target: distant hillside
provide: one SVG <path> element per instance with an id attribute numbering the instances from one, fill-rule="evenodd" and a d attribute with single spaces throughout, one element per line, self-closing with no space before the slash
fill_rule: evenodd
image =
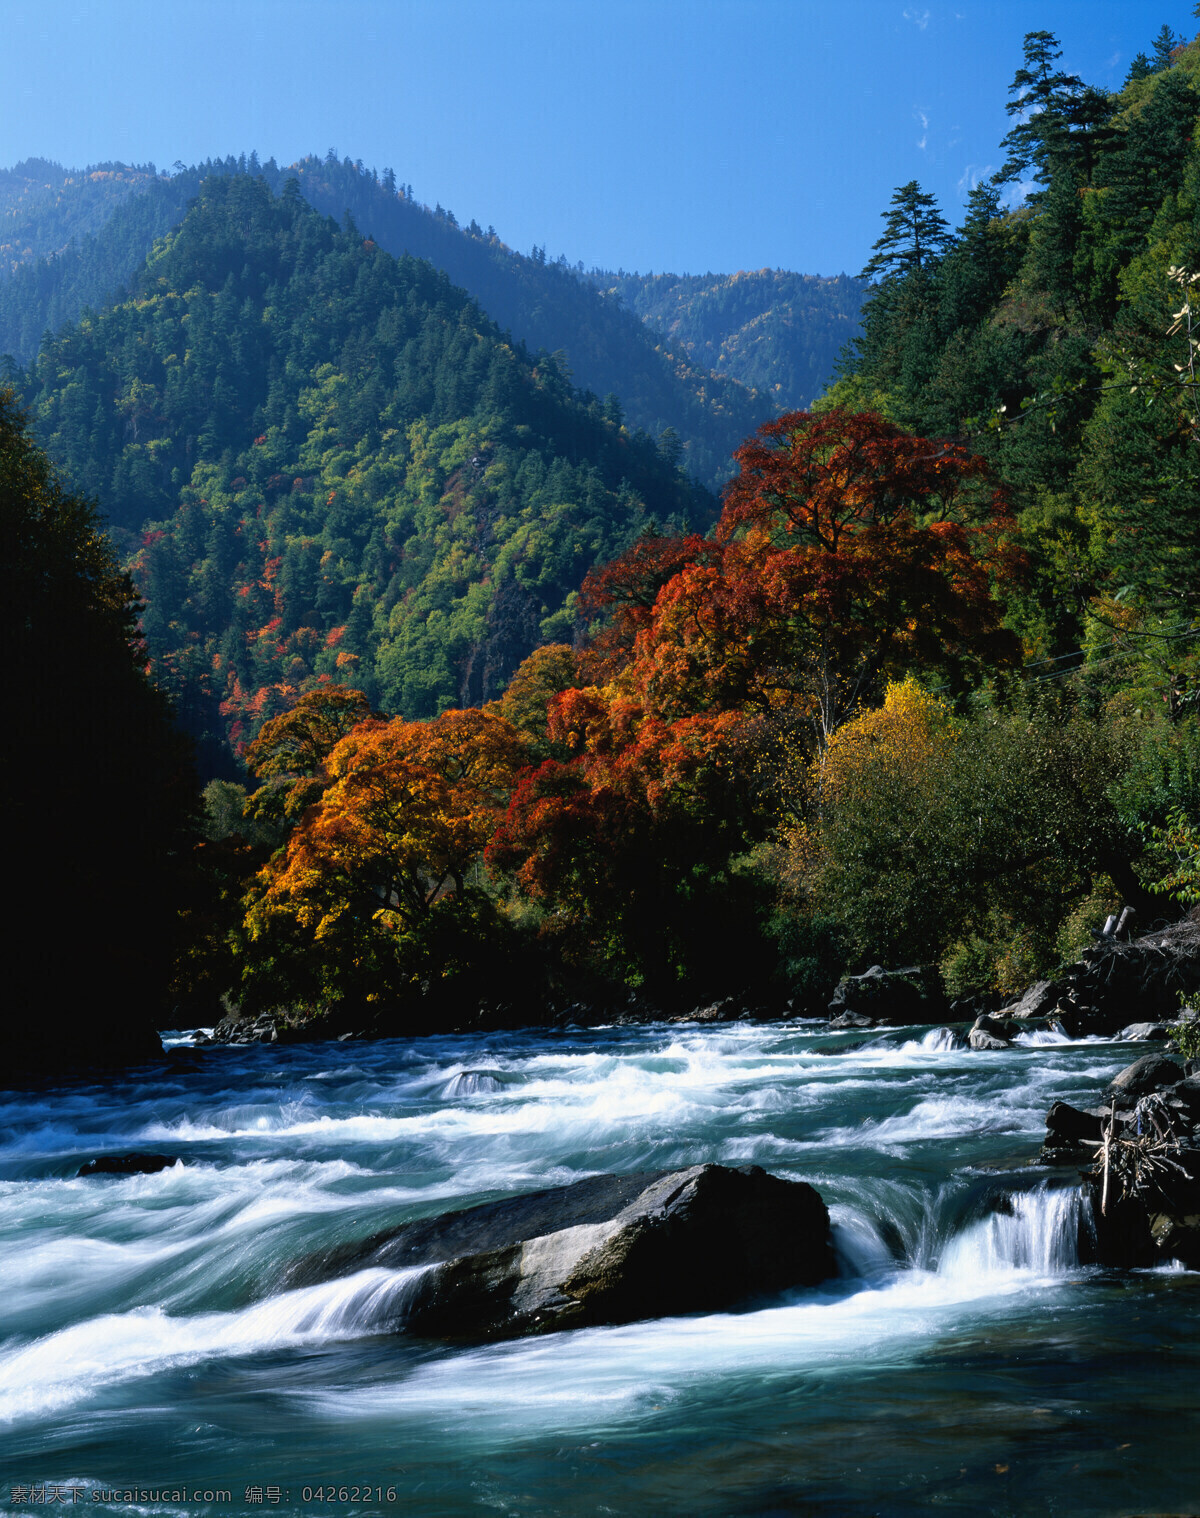
<path id="1" fill-rule="evenodd" d="M 830 278 L 767 269 L 728 275 L 679 276 L 668 274 L 644 276 L 593 271 L 588 277 L 602 290 L 617 297 L 659 333 L 674 351 L 683 351 L 698 365 L 734 379 L 770 398 L 775 410 L 806 409 L 830 381 L 840 351 L 859 334 L 859 311 L 869 287 L 868 281 L 842 275 Z"/>
<path id="2" fill-rule="evenodd" d="M 67 170 L 44 159 L 28 159 L 10 169 L 0 169 L 0 274 L 8 274 L 22 265 L 61 251 L 73 240 L 95 232 L 105 223 L 117 205 L 152 182 L 155 176 L 154 165 L 132 166 L 116 163 L 97 164 L 81 171 Z"/>
<path id="3" fill-rule="evenodd" d="M 422 206 L 389 173 L 379 179 L 348 159 L 310 157 L 286 169 L 251 155 L 203 164 L 158 178 L 136 170 L 123 200 L 111 195 L 103 215 L 84 179 L 56 169 L 56 205 L 68 207 L 75 197 L 91 197 L 71 227 L 74 244 L 61 235 L 69 219 L 60 207 L 54 238 L 44 227 L 44 202 L 28 199 L 29 229 L 14 221 L 13 236 L 49 256 L 27 258 L 0 286 L 0 350 L 27 364 L 34 358 L 42 336 L 108 300 L 125 287 L 156 238 L 177 225 L 207 175 L 260 174 L 277 194 L 295 176 L 308 202 L 341 222 L 346 213 L 386 251 L 426 258 L 468 292 L 499 325 L 532 350 L 557 354 L 560 369 L 578 386 L 600 397 L 617 396 L 629 425 L 658 438 L 670 429 L 678 438 L 688 470 L 705 483 L 718 484 L 729 472 L 729 453 L 774 409 L 769 401 L 673 352 L 630 310 L 608 298 L 564 263 L 548 261 L 540 249 L 526 257 L 507 247 L 493 231 L 459 226 L 451 213 Z"/>
<path id="4" fill-rule="evenodd" d="M 205 741 L 209 769 L 217 768 L 223 739 L 238 743 L 322 679 L 355 683 L 386 709 L 418 717 L 494 697 L 534 646 L 573 634 L 572 594 L 591 565 L 609 559 L 643 531 L 709 520 L 715 503 L 677 467 L 677 450 L 621 425 L 619 408 L 573 390 L 557 360 L 513 344 L 463 291 L 425 261 L 394 257 L 349 226 L 341 229 L 308 206 L 293 183 L 276 199 L 260 177 L 209 174 L 178 229 L 160 241 L 130 281 L 130 296 L 65 328 L 44 346 L 35 369 L 18 377 L 38 435 L 73 488 L 98 498 L 147 602 L 143 625 L 157 676 L 178 692 L 189 728 Z"/>

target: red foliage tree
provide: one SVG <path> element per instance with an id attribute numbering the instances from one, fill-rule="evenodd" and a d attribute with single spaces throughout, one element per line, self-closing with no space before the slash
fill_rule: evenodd
<path id="1" fill-rule="evenodd" d="M 1004 492 L 989 480 L 986 463 L 955 445 L 914 438 L 875 415 L 836 411 L 817 418 L 794 412 L 767 424 L 735 454 L 741 472 L 727 487 L 714 547 L 685 566 L 665 585 L 635 643 L 636 678 L 649 704 L 666 715 L 702 710 L 799 711 L 810 719 L 822 743 L 861 704 L 876 695 L 884 679 L 915 669 L 941 672 L 952 681 L 965 679 L 973 669 L 1010 662 L 1020 654 L 1017 639 L 1003 627 L 996 587 L 1017 569 L 1012 512 Z"/>
<path id="2" fill-rule="evenodd" d="M 818 747 L 892 676 L 915 670 L 943 672 L 951 681 L 1017 657 L 1019 644 L 1003 627 L 996 590 L 1018 567 L 1011 510 L 981 460 L 955 445 L 914 438 L 875 415 L 834 412 L 819 418 L 796 412 L 767 424 L 735 454 L 741 472 L 728 488 L 714 539 L 647 537 L 585 583 L 583 607 L 611 620 L 580 664 L 597 684 L 563 690 L 548 703 L 549 737 L 572 757 L 545 764 L 522 779 L 489 851 L 490 862 L 515 872 L 528 891 L 554 907 L 558 925 L 606 934 L 647 971 L 671 975 L 669 938 L 681 938 L 705 888 L 712 899 L 731 884 L 727 864 L 753 818 L 746 753 L 749 723 L 766 714 L 806 720 Z"/>

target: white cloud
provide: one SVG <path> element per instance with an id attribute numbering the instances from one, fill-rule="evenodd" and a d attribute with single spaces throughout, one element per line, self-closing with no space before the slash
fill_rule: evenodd
<path id="1" fill-rule="evenodd" d="M 1020 181 L 1008 185 L 1003 192 L 1001 199 L 1001 204 L 1005 209 L 1014 210 L 1019 208 L 1036 188 L 1036 180 Z"/>
<path id="2" fill-rule="evenodd" d="M 957 183 L 956 187 L 960 196 L 965 200 L 968 193 L 991 176 L 994 172 L 994 166 L 989 163 L 982 166 L 971 164 L 966 165 L 963 173 Z"/>
<path id="3" fill-rule="evenodd" d="M 915 25 L 922 31 L 926 29 L 931 18 L 931 13 L 927 10 L 906 9 L 903 13 L 903 18 Z"/>
<path id="4" fill-rule="evenodd" d="M 918 121 L 922 129 L 922 135 L 917 141 L 916 145 L 919 150 L 924 151 L 927 144 L 929 121 L 927 114 L 918 107 L 914 111 L 914 119 Z"/>

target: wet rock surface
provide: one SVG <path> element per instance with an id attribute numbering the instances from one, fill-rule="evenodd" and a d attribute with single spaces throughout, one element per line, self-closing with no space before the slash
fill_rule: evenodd
<path id="1" fill-rule="evenodd" d="M 679 1170 L 603 1176 L 405 1224 L 354 1243 L 306 1257 L 288 1272 L 287 1285 L 309 1284 L 372 1267 L 433 1267 L 415 1282 L 404 1325 L 409 1332 L 442 1339 L 478 1340 L 512 1338 L 562 1329 L 727 1308 L 793 1287 L 815 1285 L 835 1273 L 827 1209 L 812 1186 L 771 1176 L 755 1165 L 736 1169 L 710 1164 Z"/>
<path id="2" fill-rule="evenodd" d="M 1177 1260 L 1189 1268 L 1200 1269 L 1200 1078 L 1186 1075 L 1180 1063 L 1152 1053 L 1136 1061 L 1113 1078 L 1101 1106 L 1080 1110 L 1058 1101 L 1049 1110 L 1041 1164 L 1079 1166 L 1090 1199 L 1092 1224 L 1083 1258 L 1115 1267 L 1140 1268 Z"/>
<path id="3" fill-rule="evenodd" d="M 1002 1016 L 994 1016 L 983 1014 L 977 1018 L 974 1025 L 968 1034 L 967 1042 L 972 1049 L 985 1051 L 990 1050 L 997 1051 L 1009 1048 L 1013 1039 L 1020 1030 L 1015 1023 L 1010 1022 Z"/>

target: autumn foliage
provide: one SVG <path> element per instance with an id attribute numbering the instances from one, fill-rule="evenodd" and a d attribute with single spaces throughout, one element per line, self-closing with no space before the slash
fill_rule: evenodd
<path id="1" fill-rule="evenodd" d="M 860 705 L 877 698 L 883 680 L 913 670 L 936 671 L 957 684 L 983 669 L 1017 659 L 1019 643 L 1003 626 L 997 590 L 1012 578 L 1021 563 L 1011 541 L 1014 526 L 1006 496 L 989 482 L 985 463 L 955 445 L 914 438 L 873 414 L 834 411 L 818 418 L 795 412 L 767 424 L 735 454 L 741 471 L 728 487 L 713 546 L 691 560 L 664 586 L 636 643 L 637 678 L 648 699 L 666 715 L 716 709 L 799 713 L 811 724 L 817 743 L 824 743 Z"/>
<path id="2" fill-rule="evenodd" d="M 257 879 L 246 920 L 249 940 L 270 958 L 280 948 L 313 962 L 355 966 L 360 982 L 414 975 L 411 948 L 455 912 L 480 909 L 501 878 L 558 961 L 590 973 L 598 968 L 664 1003 L 700 982 L 716 993 L 762 976 L 763 880 L 738 862 L 779 823 L 763 803 L 763 736 L 786 730 L 831 784 L 857 751 L 849 735 L 887 738 L 902 716 L 896 692 L 907 692 L 908 725 L 915 734 L 926 717 L 916 685 L 894 685 L 878 717 L 871 712 L 885 682 L 917 669 L 960 681 L 1016 652 L 995 592 L 1015 570 L 1007 501 L 990 483 L 983 463 L 957 447 L 911 437 L 878 417 L 835 412 L 818 418 L 796 413 L 765 425 L 736 455 L 741 472 L 727 488 L 723 514 L 711 538 L 647 535 L 585 582 L 580 604 L 591 634 L 582 650 L 552 644 L 529 657 L 499 702 L 422 722 L 372 717 L 360 692 L 331 685 L 310 693 L 265 725 L 247 755 L 265 782 L 250 808 L 271 811 L 291 832 Z"/>
<path id="3" fill-rule="evenodd" d="M 366 720 L 333 746 L 322 766 L 324 789 L 259 879 L 264 888 L 250 915 L 251 932 L 261 931 L 275 912 L 284 911 L 318 940 L 352 921 L 356 932 L 373 924 L 406 928 L 428 915 L 443 893 L 463 890 L 464 877 L 494 831 L 521 760 L 522 744 L 514 729 L 492 712 L 454 710 L 430 722 Z"/>

